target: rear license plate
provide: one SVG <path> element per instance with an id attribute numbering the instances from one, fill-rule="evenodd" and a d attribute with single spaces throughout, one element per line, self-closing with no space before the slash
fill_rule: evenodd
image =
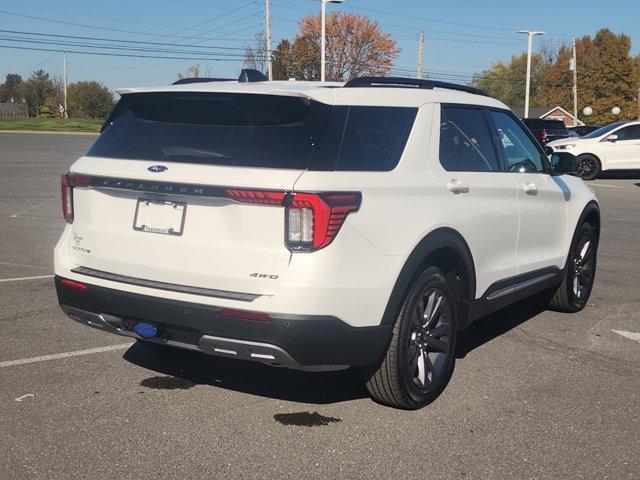
<path id="1" fill-rule="evenodd" d="M 179 202 L 139 198 L 137 202 L 133 226 L 134 230 L 159 234 L 179 236 L 183 234 L 187 203 Z"/>

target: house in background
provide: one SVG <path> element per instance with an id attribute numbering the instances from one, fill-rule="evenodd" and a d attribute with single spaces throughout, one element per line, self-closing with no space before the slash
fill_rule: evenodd
<path id="1" fill-rule="evenodd" d="M 25 103 L 17 102 L 4 102 L 0 104 L 0 118 L 15 117 L 27 117 L 27 107 Z"/>
<path id="2" fill-rule="evenodd" d="M 564 122 L 567 127 L 574 126 L 574 116 L 562 107 L 558 106 L 553 107 L 551 106 L 545 106 L 541 107 L 529 107 L 529 118 L 538 118 L 548 120 L 560 120 Z M 524 108 L 520 107 L 512 109 L 516 116 L 523 119 L 524 113 Z M 585 124 L 578 119 L 578 125 L 582 126 Z"/>

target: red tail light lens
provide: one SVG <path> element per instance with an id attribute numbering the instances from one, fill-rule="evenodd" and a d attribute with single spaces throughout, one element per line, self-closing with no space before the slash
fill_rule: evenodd
<path id="1" fill-rule="evenodd" d="M 543 142 L 547 140 L 547 136 L 548 136 L 546 129 L 543 129 L 540 135 L 541 139 Z"/>
<path id="2" fill-rule="evenodd" d="M 61 176 L 61 195 L 63 215 L 67 223 L 72 224 L 74 220 L 73 195 L 73 187 L 85 187 L 89 185 L 91 181 L 91 177 L 89 176 L 69 173 Z"/>

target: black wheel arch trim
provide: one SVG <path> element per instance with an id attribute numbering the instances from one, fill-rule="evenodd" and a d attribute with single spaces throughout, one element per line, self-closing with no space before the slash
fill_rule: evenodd
<path id="1" fill-rule="evenodd" d="M 581 226 L 586 222 L 587 217 L 594 214 L 597 220 L 597 225 L 593 225 L 596 239 L 596 249 L 599 243 L 601 223 L 600 207 L 597 201 L 591 199 L 583 209 L 574 228 L 574 232 L 571 238 L 571 242 L 567 251 L 565 263 L 565 268 L 570 254 L 571 248 L 575 242 Z"/>
<path id="2" fill-rule="evenodd" d="M 429 233 L 416 245 L 404 264 L 397 278 L 383 315 L 381 325 L 394 325 L 402 304 L 411 286 L 412 282 L 421 272 L 421 267 L 427 267 L 424 262 L 433 254 L 442 249 L 451 249 L 455 251 L 465 270 L 466 276 L 466 295 L 464 295 L 462 307 L 466 310 L 466 305 L 475 298 L 476 282 L 475 266 L 471 252 L 466 242 L 460 233 L 451 228 L 441 227 Z"/>

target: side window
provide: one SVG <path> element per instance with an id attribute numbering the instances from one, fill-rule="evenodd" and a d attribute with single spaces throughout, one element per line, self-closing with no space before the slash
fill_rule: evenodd
<path id="1" fill-rule="evenodd" d="M 336 170 L 343 171 L 390 171 L 396 166 L 404 150 L 417 113 L 417 108 L 395 107 L 350 106 L 348 112 L 344 132 L 336 166 Z"/>
<path id="2" fill-rule="evenodd" d="M 509 115 L 503 112 L 489 111 L 497 132 L 498 147 L 502 149 L 507 165 L 507 170 L 511 172 L 517 172 L 521 173 L 530 172 L 544 172 L 544 166 L 541 153 L 533 142 L 516 121 Z"/>
<path id="3" fill-rule="evenodd" d="M 448 171 L 455 171 L 459 170 L 458 167 L 455 151 L 453 144 L 451 135 L 448 124 L 444 115 L 444 111 L 441 109 L 440 130 L 440 139 L 439 156 L 440 162 L 443 168 Z"/>
<path id="4" fill-rule="evenodd" d="M 632 125 L 621 129 L 613 133 L 617 135 L 619 140 L 636 140 L 640 139 L 640 125 Z"/>
<path id="5" fill-rule="evenodd" d="M 458 161 L 459 171 L 500 171 L 499 166 L 491 138 L 482 110 L 470 108 L 452 107 L 443 107 L 444 115 Z"/>

